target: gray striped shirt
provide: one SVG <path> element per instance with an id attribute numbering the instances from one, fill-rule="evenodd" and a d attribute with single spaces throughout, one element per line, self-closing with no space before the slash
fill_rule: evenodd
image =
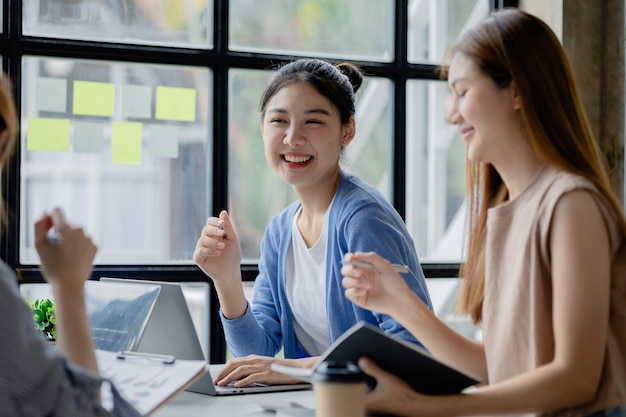
<path id="1" fill-rule="evenodd" d="M 99 396 L 102 378 L 89 371 L 69 364 L 44 342 L 42 337 L 34 328 L 34 323 L 30 310 L 19 294 L 15 275 L 5 263 L 0 263 L 0 417 L 17 416 L 25 417 L 54 416 L 70 417 L 75 416 L 109 416 L 126 417 L 140 415 L 114 392 L 114 411 L 108 411 L 100 405 Z"/>

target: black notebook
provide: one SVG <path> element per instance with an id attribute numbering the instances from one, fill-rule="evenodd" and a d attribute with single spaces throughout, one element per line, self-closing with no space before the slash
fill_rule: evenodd
<path id="1" fill-rule="evenodd" d="M 480 382 L 479 378 L 452 367 L 436 359 L 426 350 L 410 342 L 387 335 L 379 328 L 364 322 L 358 322 L 333 343 L 319 359 L 318 364 L 324 361 L 349 361 L 357 363 L 359 358 L 365 356 L 372 360 L 381 368 L 395 375 L 404 381 L 416 391 L 424 394 L 435 395 L 457 394 L 463 390 Z M 272 364 L 273 370 L 309 381 L 316 367 L 306 369 L 296 368 Z"/>

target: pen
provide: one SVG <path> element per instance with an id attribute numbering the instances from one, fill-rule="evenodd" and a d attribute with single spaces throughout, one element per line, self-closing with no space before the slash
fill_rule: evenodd
<path id="1" fill-rule="evenodd" d="M 49 244 L 53 245 L 57 245 L 61 243 L 62 241 L 62 236 L 60 233 L 53 229 L 49 229 L 47 233 L 46 238 Z"/>
<path id="2" fill-rule="evenodd" d="M 368 263 L 357 261 L 346 261 L 345 260 L 344 265 L 351 265 L 362 268 L 367 269 L 373 269 L 372 265 Z M 392 266 L 395 272 L 400 273 L 408 273 L 409 271 L 409 267 L 405 265 L 399 264 L 392 264 Z"/>
<path id="3" fill-rule="evenodd" d="M 222 231 L 225 230 L 223 219 L 222 221 L 220 218 L 218 226 L 219 226 L 219 227 Z M 226 233 L 224 233 L 222 237 L 224 239 L 226 239 Z"/>
<path id="4" fill-rule="evenodd" d="M 141 357 L 151 359 L 156 359 L 160 360 L 165 364 L 171 364 L 175 362 L 175 356 L 140 352 L 136 351 L 120 351 L 116 354 L 118 359 L 125 359 L 128 357 Z"/>

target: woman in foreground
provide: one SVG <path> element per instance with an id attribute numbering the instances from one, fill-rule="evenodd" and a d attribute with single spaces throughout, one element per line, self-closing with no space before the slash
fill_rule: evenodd
<path id="1" fill-rule="evenodd" d="M 467 163 L 470 236 L 467 261 L 460 272 L 464 282 L 459 308 L 482 326 L 483 342 L 466 339 L 443 324 L 410 292 L 385 259 L 374 253 L 350 253 L 347 258 L 373 264 L 373 271 L 346 265 L 342 270 L 347 297 L 359 305 L 391 315 L 406 327 L 439 359 L 482 377 L 485 384 L 466 394 L 436 397 L 420 395 L 364 358 L 358 364 L 379 382 L 368 396 L 368 410 L 407 416 L 501 415 L 626 416 L 626 246 L 626 222 L 621 205 L 611 189 L 606 168 L 583 111 L 566 55 L 555 35 L 544 22 L 518 9 L 498 12 L 464 34 L 450 50 L 448 65 L 442 68 L 451 93 L 447 119 L 458 126 L 467 147 Z"/>
<path id="2" fill-rule="evenodd" d="M 95 416 L 136 417 L 141 415 L 121 397 L 112 385 L 108 384 L 111 404 L 105 408 L 100 397 L 103 378 L 99 376 L 93 340 L 84 298 L 84 283 L 90 277 L 97 248 L 81 228 L 70 225 L 60 209 L 54 209 L 50 214 L 44 213 L 34 226 L 34 242 L 41 261 L 42 276 L 50 284 L 55 304 L 56 327 L 58 344 L 56 351 L 47 345 L 40 333 L 36 331 L 31 311 L 19 294 L 15 273 L 4 263 L 0 262 L 0 351 L 0 417 L 48 417 Z M 0 87 L 0 165 L 5 165 L 15 146 L 17 125 L 14 106 L 5 74 Z M 48 240 L 47 235 L 51 227 L 63 238 L 55 243 Z"/>

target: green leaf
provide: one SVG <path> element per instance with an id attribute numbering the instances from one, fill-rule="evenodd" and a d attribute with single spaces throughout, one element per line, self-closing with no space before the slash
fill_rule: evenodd
<path id="1" fill-rule="evenodd" d="M 33 320 L 35 324 L 35 328 L 49 338 L 56 340 L 56 333 L 55 324 L 56 322 L 54 300 L 47 298 L 39 299 L 29 303 L 33 316 Z"/>

